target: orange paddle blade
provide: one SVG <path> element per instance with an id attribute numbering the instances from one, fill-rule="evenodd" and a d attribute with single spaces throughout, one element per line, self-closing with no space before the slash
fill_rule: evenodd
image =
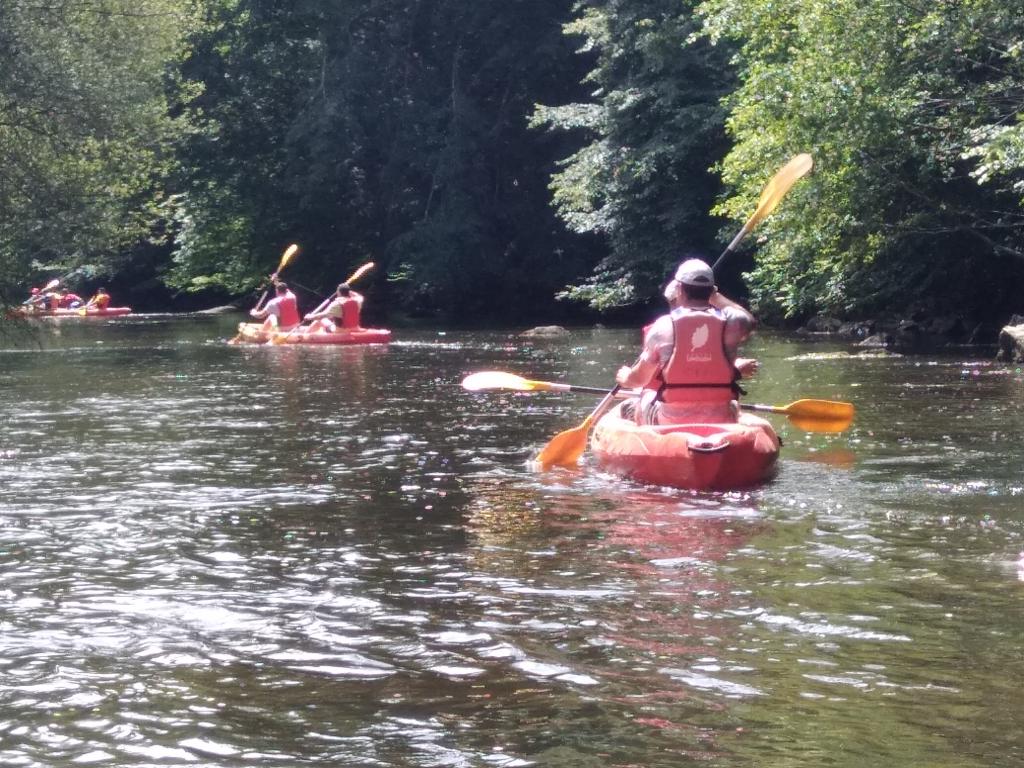
<path id="1" fill-rule="evenodd" d="M 535 461 L 545 470 L 554 466 L 575 467 L 586 448 L 593 415 L 590 415 L 583 423 L 576 427 L 559 433 L 552 438 L 536 457 Z"/>
<path id="2" fill-rule="evenodd" d="M 850 426 L 856 410 L 852 403 L 822 400 L 802 399 L 784 406 L 771 406 L 742 403 L 741 407 L 747 410 L 785 414 L 796 427 L 812 432 L 842 432 Z"/>
<path id="3" fill-rule="evenodd" d="M 561 432 L 551 439 L 534 460 L 545 470 L 553 466 L 575 467 L 586 448 L 591 427 L 613 405 L 616 396 L 620 390 L 620 386 L 616 385 L 613 389 L 609 391 L 597 406 L 578 427 Z"/>
<path id="4" fill-rule="evenodd" d="M 793 418 L 815 419 L 837 421 L 851 421 L 855 413 L 853 403 L 810 399 L 802 399 L 781 407 L 775 412 L 783 413 Z"/>
<path id="5" fill-rule="evenodd" d="M 811 418 L 790 415 L 788 420 L 795 426 L 807 432 L 826 433 L 837 433 L 845 431 L 851 424 L 851 419 L 833 419 Z"/>

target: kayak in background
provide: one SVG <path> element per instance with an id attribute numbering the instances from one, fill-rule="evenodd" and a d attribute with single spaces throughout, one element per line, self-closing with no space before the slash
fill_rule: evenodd
<path id="1" fill-rule="evenodd" d="M 244 322 L 239 324 L 237 337 L 238 343 L 267 344 L 265 343 L 298 344 L 342 345 L 390 343 L 391 331 L 387 329 L 360 328 L 331 332 L 317 331 L 307 332 L 303 330 L 279 331 L 265 329 L 261 323 L 248 323 Z"/>
<path id="2" fill-rule="evenodd" d="M 594 428 L 590 444 L 599 465 L 605 470 L 642 483 L 686 489 L 723 491 L 756 486 L 774 476 L 781 443 L 771 424 L 759 417 L 744 413 L 736 423 L 679 424 L 656 426 L 641 426 L 620 416 L 621 404 L 600 418 Z"/>
<path id="3" fill-rule="evenodd" d="M 101 318 L 125 316 L 132 313 L 132 309 L 128 307 L 109 307 L 105 308 L 89 307 L 59 309 L 40 309 L 24 307 L 8 310 L 7 317 L 13 318 Z"/>

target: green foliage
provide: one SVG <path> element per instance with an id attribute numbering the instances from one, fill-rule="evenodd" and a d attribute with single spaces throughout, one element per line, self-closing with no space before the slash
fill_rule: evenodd
<path id="1" fill-rule="evenodd" d="M 111 0 L 101 5 L 85 2 L 39 4 L 0 0 L 0 139 L 0 259 L 6 280 L 16 284 L 41 269 L 67 271 L 90 262 L 102 273 L 116 268 L 124 250 L 150 236 L 158 221 L 152 202 L 158 198 L 159 182 L 168 169 L 170 139 L 183 128 L 170 114 L 164 94 L 168 68 L 180 51 L 181 31 L 192 24 L 190 3 L 179 0 Z"/>
<path id="2" fill-rule="evenodd" d="M 577 63 L 559 27 L 568 14 L 569 0 L 537 0 L 417 3 L 406 0 L 328 1 L 288 6 L 258 0 L 212 3 L 209 30 L 196 37 L 184 74 L 205 84 L 205 94 L 193 102 L 194 118 L 206 126 L 182 148 L 189 167 L 181 182 L 182 227 L 170 281 L 178 287 L 196 288 L 217 280 L 233 291 L 272 269 L 282 242 L 299 241 L 304 249 L 291 274 L 327 286 L 369 257 L 378 263 L 377 288 L 413 310 L 466 315 L 516 314 L 548 301 L 556 286 L 579 271 L 583 244 L 558 227 L 549 208 L 543 180 L 549 169 L 552 139 L 529 131 L 524 117 L 539 94 L 563 94 L 576 88 Z M 383 276 L 401 263 L 406 280 L 386 284 Z"/>
<path id="3" fill-rule="evenodd" d="M 1017 119 L 1024 81 L 1013 41 L 1021 39 L 1021 15 L 988 0 L 915 6 L 870 0 L 706 0 L 700 8 L 712 39 L 728 37 L 739 42 L 740 87 L 729 97 L 729 129 L 736 143 L 723 164 L 723 179 L 737 192 L 717 209 L 739 221 L 751 209 L 761 184 L 772 170 L 798 151 L 810 151 L 816 158 L 815 177 L 799 186 L 763 227 L 757 267 L 751 276 L 755 301 L 763 314 L 796 317 L 819 311 L 854 315 L 921 304 L 933 312 L 1003 312 L 1019 289 L 1022 225 L 1019 209 L 1021 171 Z"/>
<path id="4" fill-rule="evenodd" d="M 611 252 L 598 263 L 591 278 L 560 293 L 561 297 L 585 301 L 600 309 L 647 299 L 658 294 L 658 287 L 684 251 L 713 251 L 717 226 L 707 213 L 720 189 L 710 170 L 725 153 L 724 112 L 719 102 L 734 83 L 728 62 L 729 46 L 714 46 L 693 37 L 699 28 L 690 3 L 676 0 L 596 0 L 580 4 L 578 18 L 566 27 L 566 33 L 583 38 L 582 52 L 598 52 L 597 63 L 586 79 L 593 85 L 596 102 L 536 108 L 531 124 L 583 134 L 588 141 L 563 162 L 551 185 L 557 211 L 573 231 L 607 236 Z"/>

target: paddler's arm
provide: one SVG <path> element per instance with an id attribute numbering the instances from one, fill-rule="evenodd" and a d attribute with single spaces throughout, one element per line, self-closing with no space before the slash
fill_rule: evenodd
<path id="1" fill-rule="evenodd" d="M 330 313 L 336 302 L 334 299 L 321 311 L 312 311 L 304 315 L 304 320 L 315 320 L 330 317 Z"/>
<path id="2" fill-rule="evenodd" d="M 659 364 L 656 352 L 653 352 L 654 361 L 647 359 L 653 353 L 646 348 L 634 365 L 621 367 L 617 373 L 616 378 L 617 383 L 625 388 L 638 388 L 643 387 L 652 379 L 659 369 Z"/>
<path id="3" fill-rule="evenodd" d="M 718 309 L 722 309 L 731 308 L 745 317 L 748 333 L 753 331 L 756 325 L 756 319 L 745 307 L 730 299 L 716 289 L 709 298 L 708 303 L 712 306 Z"/>

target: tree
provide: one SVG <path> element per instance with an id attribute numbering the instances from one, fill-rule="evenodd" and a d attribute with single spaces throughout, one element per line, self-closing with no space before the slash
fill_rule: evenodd
<path id="1" fill-rule="evenodd" d="M 153 204 L 159 199 L 160 180 L 168 169 L 170 140 L 184 127 L 170 116 L 164 93 L 169 64 L 180 52 L 182 32 L 193 24 L 190 5 L 182 0 L 109 0 L 101 4 L 69 0 L 44 4 L 0 0 L 0 273 L 12 287 L 37 272 L 114 271 L 127 248 L 152 235 L 161 215 Z"/>
<path id="2" fill-rule="evenodd" d="M 767 172 L 798 151 L 811 151 L 817 162 L 812 183 L 801 185 L 766 225 L 757 268 L 752 274 L 753 296 L 762 314 L 800 318 L 819 311 L 853 315 L 917 306 L 929 312 L 995 317 L 1009 309 L 1022 284 L 1022 218 L 1019 211 L 1021 167 L 1016 152 L 1023 80 L 1019 52 L 1022 18 L 1003 3 L 986 0 L 918 5 L 877 0 L 707 0 L 699 7 L 712 40 L 728 37 L 738 42 L 741 84 L 729 100 L 729 130 L 736 143 L 723 164 L 723 177 L 735 193 L 719 211 L 738 219 L 748 210 Z"/>
<path id="3" fill-rule="evenodd" d="M 529 304 L 545 304 L 559 282 L 580 271 L 581 249 L 549 213 L 544 184 L 553 142 L 526 129 L 526 115 L 537 95 L 563 94 L 577 65 L 559 30 L 570 0 L 479 0 L 370 0 L 360 3 L 327 0 L 287 8 L 260 0 L 218 3 L 210 31 L 199 36 L 184 73 L 205 83 L 205 93 L 193 106 L 209 128 L 183 148 L 191 170 L 182 185 L 180 246 L 171 280 L 180 287 L 200 288 L 216 282 L 236 291 L 249 287 L 270 269 L 282 244 L 296 239 L 305 247 L 294 273 L 326 287 L 366 259 L 377 261 L 377 289 L 388 288 L 407 309 L 477 317 L 525 314 Z M 383 285 L 382 274 L 405 280 Z"/>
<path id="4" fill-rule="evenodd" d="M 564 161 L 551 186 L 559 213 L 574 232 L 605 235 L 611 248 L 588 281 L 567 289 L 562 295 L 602 309 L 651 298 L 685 251 L 713 252 L 719 223 L 708 214 L 721 188 L 713 170 L 728 148 L 724 127 L 725 114 L 720 102 L 734 84 L 727 45 L 715 46 L 693 36 L 701 29 L 690 2 L 675 0 L 592 0 L 579 4 L 580 16 L 565 28 L 568 34 L 584 38 L 583 52 L 597 51 L 597 64 L 586 78 L 598 100 L 592 102 L 538 107 L 533 122 L 582 135 L 590 139 Z"/>

